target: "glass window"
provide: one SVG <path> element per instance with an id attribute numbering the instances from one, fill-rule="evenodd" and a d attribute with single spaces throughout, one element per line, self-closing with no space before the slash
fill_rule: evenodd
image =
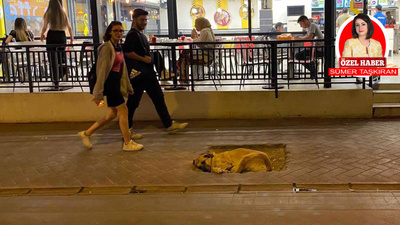
<path id="1" fill-rule="evenodd" d="M 6 31 L 8 34 L 14 27 L 14 22 L 16 18 L 20 17 L 24 18 L 27 24 L 28 28 L 33 32 L 35 36 L 39 36 L 43 25 L 43 16 L 47 8 L 48 4 L 48 0 L 25 1 L 13 0 L 8 1 L 3 1 L 4 5 L 4 19 Z M 92 32 L 90 14 L 89 0 L 83 0 L 69 1 L 63 0 L 62 4 L 67 14 L 73 28 L 75 36 L 90 36 Z M 2 18 L 0 18 L 0 22 L 2 22 Z"/>
<path id="2" fill-rule="evenodd" d="M 106 29 L 106 28 L 114 19 L 113 4 L 114 4 L 113 0 L 101 0 L 97 3 L 99 4 L 97 8 L 100 11 L 98 11 L 99 31 L 100 37 L 102 37 Z M 99 42 L 102 42 L 102 38 L 100 38 L 101 41 Z"/>
<path id="3" fill-rule="evenodd" d="M 39 36 L 43 25 L 43 16 L 48 5 L 48 1 L 21 1 L 12 0 L 8 1 L 3 1 L 4 11 L 4 17 L 5 21 L 6 31 L 8 34 L 14 27 L 14 22 L 16 18 L 20 17 L 24 18 L 26 22 L 29 29 L 33 32 L 35 36 Z"/>
<path id="4" fill-rule="evenodd" d="M 210 21 L 212 28 L 215 34 L 244 34 L 248 33 L 247 6 L 247 0 L 237 0 L 233 1 L 229 0 L 194 0 L 190 1 L 184 0 L 177 0 L 177 6 L 178 16 L 177 14 L 179 32 L 188 35 L 190 35 L 193 28 L 195 19 L 199 17 L 205 17 Z M 257 1 L 253 0 L 251 1 L 255 2 Z M 253 18 L 254 16 L 254 10 L 253 12 Z"/>
<path id="5" fill-rule="evenodd" d="M 73 27 L 75 37 L 76 36 L 91 36 L 92 34 L 92 28 L 91 17 L 90 4 L 89 0 L 71 0 L 67 2 L 71 5 L 68 5 L 69 11 L 69 17 L 72 28 Z"/>
<path id="6" fill-rule="evenodd" d="M 125 30 L 131 29 L 132 23 L 132 15 L 135 8 L 141 8 L 149 12 L 149 18 L 147 27 L 144 33 L 150 34 L 152 33 L 156 35 L 168 35 L 168 27 L 167 6 L 167 2 L 162 0 L 163 1 L 157 0 L 141 0 L 137 1 L 127 0 L 118 0 L 116 5 L 117 17 L 123 24 Z"/>

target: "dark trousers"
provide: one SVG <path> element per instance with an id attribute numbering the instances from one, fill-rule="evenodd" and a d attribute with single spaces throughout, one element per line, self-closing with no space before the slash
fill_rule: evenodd
<path id="1" fill-rule="evenodd" d="M 161 72 L 163 71 L 165 67 L 164 58 L 161 54 L 160 52 L 151 52 L 151 56 L 157 72 L 159 76 L 161 76 Z"/>
<path id="2" fill-rule="evenodd" d="M 66 72 L 66 68 L 62 66 L 66 62 L 66 58 L 65 47 L 47 47 L 48 55 L 49 56 L 50 70 L 51 75 L 56 88 L 58 88 L 59 79 L 63 77 L 63 76 Z M 49 30 L 47 34 L 46 43 L 47 44 L 66 44 L 66 36 L 65 31 L 59 31 Z"/>
<path id="3" fill-rule="evenodd" d="M 138 76 L 131 80 L 131 83 L 134 90 L 134 95 L 129 95 L 127 103 L 128 111 L 128 117 L 129 127 L 131 128 L 133 123 L 133 119 L 135 111 L 139 105 L 141 98 L 145 90 L 151 99 L 162 122 L 165 128 L 171 127 L 172 121 L 167 108 L 162 90 L 158 82 L 154 71 L 146 72 L 142 72 L 142 74 Z"/>
<path id="4" fill-rule="evenodd" d="M 313 78 L 317 76 L 317 67 L 318 67 L 316 58 L 322 58 L 323 56 L 323 52 L 315 50 L 314 54 L 314 61 L 310 63 L 306 63 L 302 64 L 303 66 L 311 72 L 311 75 Z M 298 52 L 295 56 L 296 59 L 299 60 L 307 60 L 311 59 L 312 53 L 311 49 L 305 49 L 305 50 Z"/>

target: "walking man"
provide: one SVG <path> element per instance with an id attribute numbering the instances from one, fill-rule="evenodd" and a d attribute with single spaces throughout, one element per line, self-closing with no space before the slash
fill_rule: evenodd
<path id="1" fill-rule="evenodd" d="M 148 17 L 148 12 L 142 9 L 135 9 L 132 18 L 133 25 L 131 30 L 127 34 L 123 49 L 129 74 L 132 69 L 142 72 L 138 75 L 130 80 L 135 93 L 129 96 L 127 101 L 128 111 L 128 121 L 132 139 L 139 139 L 143 136 L 132 131 L 133 118 L 135 111 L 139 104 L 144 91 L 146 91 L 151 99 L 164 126 L 170 132 L 176 132 L 186 127 L 189 123 L 179 123 L 172 120 L 166 106 L 162 90 L 158 82 L 154 68 L 153 61 L 151 57 L 148 39 L 143 32 L 147 25 Z"/>

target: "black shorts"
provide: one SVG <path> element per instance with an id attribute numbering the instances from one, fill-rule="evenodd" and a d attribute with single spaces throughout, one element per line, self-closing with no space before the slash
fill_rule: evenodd
<path id="1" fill-rule="evenodd" d="M 125 103 L 125 101 L 121 92 L 121 74 L 118 72 L 111 71 L 104 85 L 104 94 L 107 98 L 106 97 L 108 107 L 116 107 L 120 105 Z"/>

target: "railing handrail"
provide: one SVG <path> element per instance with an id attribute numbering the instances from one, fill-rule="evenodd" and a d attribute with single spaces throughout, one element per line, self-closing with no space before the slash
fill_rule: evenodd
<path id="1" fill-rule="evenodd" d="M 166 42 L 150 43 L 150 46 L 169 46 L 202 45 L 212 44 L 216 45 L 231 44 L 276 44 L 291 43 L 314 42 L 321 42 L 325 39 L 308 39 L 306 40 L 260 40 L 254 41 L 256 40 L 236 41 L 227 41 L 205 42 L 183 42 L 179 41 L 173 42 Z M 90 43 L 68 44 L 48 44 L 42 43 L 44 44 L 31 44 L 23 45 L 25 44 L 17 45 L 2 45 L 1 47 L 9 48 L 10 47 L 16 48 L 21 48 L 54 47 L 80 47 L 84 46 L 89 47 L 96 47 L 101 45 L 103 43 Z"/>

